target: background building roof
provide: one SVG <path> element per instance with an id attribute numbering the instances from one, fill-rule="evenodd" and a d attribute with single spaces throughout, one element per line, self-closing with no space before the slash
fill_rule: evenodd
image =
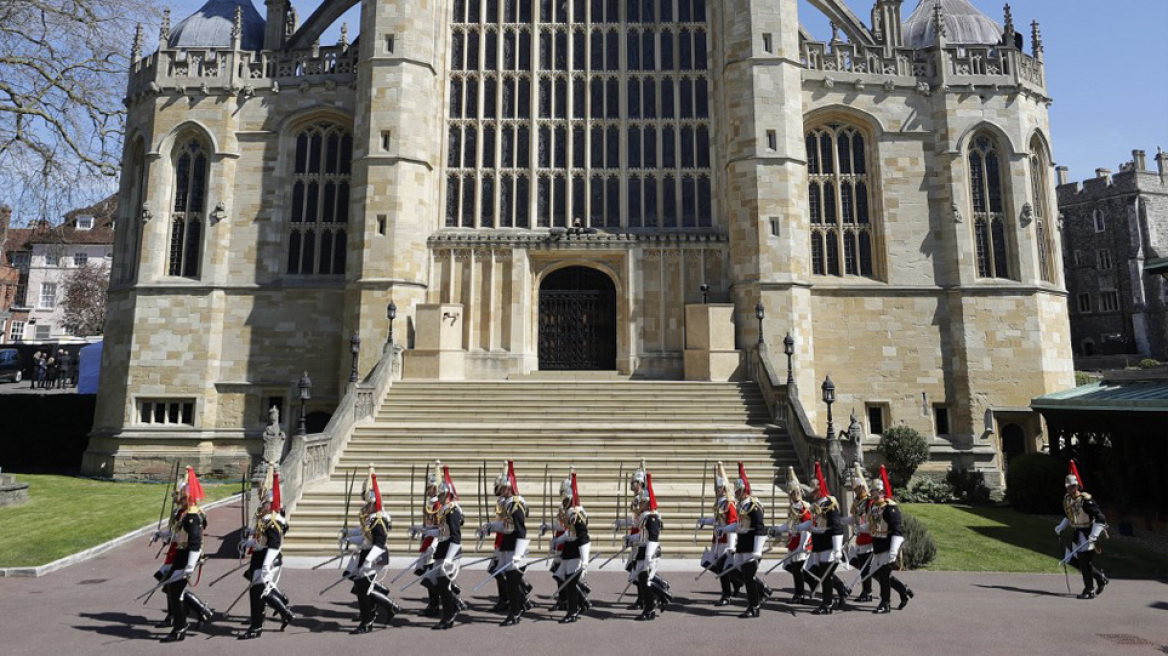
<path id="1" fill-rule="evenodd" d="M 925 48 L 935 45 L 934 14 L 935 6 L 939 4 L 943 12 L 947 43 L 951 44 L 970 45 L 994 45 L 1000 43 L 1003 32 L 1003 28 L 967 0 L 922 0 L 917 7 L 904 23 L 903 32 L 906 45 L 913 48 Z"/>
<path id="2" fill-rule="evenodd" d="M 169 48 L 228 48 L 232 46 L 232 35 L 236 6 L 242 9 L 242 24 L 241 47 L 245 50 L 257 51 L 262 49 L 266 23 L 250 0 L 209 0 L 199 10 L 179 23 L 171 32 L 168 42 Z"/>

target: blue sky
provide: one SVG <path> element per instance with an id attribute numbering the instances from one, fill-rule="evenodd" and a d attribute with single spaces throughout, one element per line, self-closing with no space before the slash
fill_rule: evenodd
<path id="1" fill-rule="evenodd" d="M 1109 0 L 1100 3 L 1083 0 L 1012 0 L 1015 25 L 1025 36 L 1029 52 L 1030 21 L 1038 19 L 1044 38 L 1049 92 L 1055 101 L 1050 110 L 1055 163 L 1070 167 L 1070 180 L 1092 178 L 1097 167 L 1116 169 L 1120 163 L 1130 161 L 1132 149 L 1146 149 L 1150 168 L 1158 145 L 1168 149 L 1168 49 L 1165 45 L 1165 30 L 1168 26 L 1168 0 Z M 830 33 L 826 20 L 804 0 L 800 0 L 800 18 L 815 37 L 826 39 Z M 205 0 L 172 0 L 173 18 L 175 23 L 201 6 Z M 971 0 L 980 9 L 1001 24 L 1004 0 Z M 869 20 L 872 0 L 846 0 L 847 4 L 866 24 Z M 303 21 L 320 4 L 319 0 L 293 1 Z M 905 0 L 904 18 L 917 6 L 919 0 Z M 349 17 L 351 35 L 357 32 L 357 16 Z M 263 2 L 254 1 L 262 16 L 264 9 Z M 325 42 L 336 38 L 335 33 L 326 35 Z"/>

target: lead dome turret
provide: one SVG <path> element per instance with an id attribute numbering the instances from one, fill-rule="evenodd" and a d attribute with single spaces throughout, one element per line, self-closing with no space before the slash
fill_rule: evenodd
<path id="1" fill-rule="evenodd" d="M 233 44 L 232 32 L 234 26 L 236 7 L 240 8 L 242 25 L 241 40 L 241 49 L 256 51 L 262 50 L 266 23 L 250 0 L 209 0 L 199 10 L 179 23 L 170 33 L 167 44 L 169 48 L 181 49 L 186 48 L 231 48 Z"/>
<path id="2" fill-rule="evenodd" d="M 975 7 L 969 0 L 921 0 L 917 7 L 904 23 L 903 32 L 905 45 L 915 49 L 930 47 L 936 44 L 934 17 L 937 5 L 941 7 L 945 28 L 946 40 L 948 44 L 959 45 L 995 45 L 1001 42 L 1003 30 L 995 21 Z"/>

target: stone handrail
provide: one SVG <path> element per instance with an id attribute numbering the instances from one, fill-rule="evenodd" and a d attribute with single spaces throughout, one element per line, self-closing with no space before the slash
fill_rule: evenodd
<path id="1" fill-rule="evenodd" d="M 806 481 L 812 475 L 814 460 L 825 458 L 827 451 L 825 438 L 816 435 L 802 406 L 795 388 L 787 384 L 784 379 L 779 377 L 770 360 L 768 344 L 763 344 L 751 351 L 749 361 L 752 376 L 759 386 L 771 412 L 773 421 L 785 429 L 792 440 Z"/>
<path id="2" fill-rule="evenodd" d="M 389 390 L 394 380 L 399 379 L 401 370 L 400 363 L 402 349 L 395 345 L 385 349 L 380 360 L 364 381 L 350 386 L 323 432 L 317 434 L 292 436 L 291 449 L 281 462 L 280 469 L 284 477 L 283 484 L 284 504 L 293 512 L 305 488 L 308 484 L 328 477 L 334 468 L 357 423 L 372 416 L 379 402 Z"/>

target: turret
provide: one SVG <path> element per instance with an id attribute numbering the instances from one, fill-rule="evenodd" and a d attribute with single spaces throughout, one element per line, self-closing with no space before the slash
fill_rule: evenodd
<path id="1" fill-rule="evenodd" d="M 877 0 L 872 11 L 872 23 L 877 39 L 888 48 L 895 48 L 903 46 L 902 13 L 903 0 Z"/>
<path id="2" fill-rule="evenodd" d="M 267 16 L 263 47 L 266 51 L 281 50 L 285 42 L 286 28 L 286 22 L 289 16 L 289 0 L 266 0 Z"/>

